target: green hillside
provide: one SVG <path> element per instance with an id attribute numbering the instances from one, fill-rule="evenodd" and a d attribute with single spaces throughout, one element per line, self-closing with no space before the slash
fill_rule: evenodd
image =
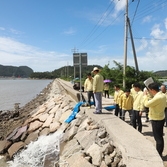
<path id="1" fill-rule="evenodd" d="M 6 66 L 0 65 L 0 77 L 18 77 L 25 78 L 30 77 L 30 76 L 33 72 L 34 71 L 30 68 L 26 66 L 18 66 L 20 67 L 12 66 Z"/>

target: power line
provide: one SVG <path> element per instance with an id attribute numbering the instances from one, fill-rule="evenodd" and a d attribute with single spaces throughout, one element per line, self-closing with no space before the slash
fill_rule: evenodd
<path id="1" fill-rule="evenodd" d="M 111 7 L 112 3 L 114 0 L 112 0 L 105 11 L 100 18 L 96 24 L 90 32 L 86 37 L 78 46 L 81 47 L 89 45 L 102 35 L 119 17 L 124 16 L 124 11 L 121 11 L 119 15 L 113 20 L 112 20 L 110 24 L 106 27 L 93 38 L 92 38 L 95 33 L 104 22 L 109 16 L 110 14 L 113 10 L 116 5 L 119 5 L 119 0 L 117 0 L 117 2 L 115 6 L 109 11 L 110 7 Z M 133 23 L 138 20 L 142 18 L 147 15 L 151 14 L 167 6 L 167 2 L 166 0 L 162 1 L 158 1 L 156 4 L 156 8 L 153 7 L 153 5 L 150 5 L 150 2 L 148 3 L 143 7 L 142 6 L 142 10 L 139 10 L 139 8 L 140 0 L 138 0 L 138 1 L 135 12 L 134 11 L 132 22 Z M 132 2 L 136 1 L 134 0 L 132 0 L 129 4 L 128 6 L 131 6 Z M 165 39 L 149 39 L 152 40 L 167 40 Z M 134 38 L 137 39 L 143 39 L 143 38 Z M 155 3 L 154 4 L 155 6 Z"/>
<path id="2" fill-rule="evenodd" d="M 151 40 L 155 40 L 166 41 L 167 39 L 167 38 L 144 38 L 146 37 L 142 38 L 138 37 L 134 37 L 134 39 L 138 39 L 142 40 L 140 39 Z"/>
<path id="3" fill-rule="evenodd" d="M 106 14 L 112 4 L 112 2 L 115 0 L 111 1 L 110 2 L 110 3 L 105 11 L 98 21 L 97 23 L 91 31 L 87 36 L 81 43 L 79 46 L 80 46 L 84 43 L 88 41 L 91 36 L 97 31 L 100 26 L 101 24 L 102 26 L 102 24 L 111 12 L 114 8 L 114 6 L 110 12 L 108 12 L 107 16 Z"/>
<path id="4" fill-rule="evenodd" d="M 142 18 L 147 15 L 151 14 L 167 6 L 167 1 L 165 0 L 164 1 L 158 2 L 156 4 L 156 8 L 154 8 L 154 6 L 149 3 L 144 6 L 141 11 L 138 11 L 138 15 L 136 15 L 136 17 L 134 21 L 132 22 L 134 22 Z"/>
<path id="5" fill-rule="evenodd" d="M 137 12 L 139 6 L 140 0 L 138 0 L 138 4 L 137 4 L 135 12 L 132 20 L 131 25 L 132 27 L 133 22 Z M 131 1 L 133 2 L 135 0 Z"/>

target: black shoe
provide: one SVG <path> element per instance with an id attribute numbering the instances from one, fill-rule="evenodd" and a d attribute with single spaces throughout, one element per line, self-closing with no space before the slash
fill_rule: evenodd
<path id="1" fill-rule="evenodd" d="M 95 114 L 101 114 L 101 112 L 92 112 Z"/>

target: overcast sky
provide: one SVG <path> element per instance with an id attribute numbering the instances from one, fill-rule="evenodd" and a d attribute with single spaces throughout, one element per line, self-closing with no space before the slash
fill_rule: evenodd
<path id="1" fill-rule="evenodd" d="M 52 71 L 66 65 L 73 65 L 73 54 L 74 50 L 80 53 L 87 52 L 88 56 L 88 65 L 93 65 L 95 64 L 103 66 L 109 63 L 109 67 L 114 67 L 113 60 L 123 64 L 124 60 L 124 24 L 125 4 L 126 0 L 63 0 L 0 0 L 0 64 L 4 65 L 21 66 L 25 65 L 31 67 L 35 72 Z M 167 70 L 167 17 L 166 13 L 167 7 L 167 0 L 133 0 L 135 1 L 129 0 L 128 6 L 129 12 L 129 18 L 131 22 L 139 69 L 140 70 L 154 71 L 163 70 Z M 128 57 L 127 64 L 135 67 L 133 55 L 129 35 L 128 36 Z"/>

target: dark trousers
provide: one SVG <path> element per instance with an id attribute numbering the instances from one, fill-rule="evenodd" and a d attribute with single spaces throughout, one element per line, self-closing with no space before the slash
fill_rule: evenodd
<path id="1" fill-rule="evenodd" d="M 145 107 L 144 106 L 144 110 L 146 114 L 146 118 L 147 122 L 149 119 L 148 115 L 149 111 L 149 108 Z"/>
<path id="2" fill-rule="evenodd" d="M 88 91 L 87 93 L 88 99 L 88 103 L 91 107 L 91 96 L 93 98 L 93 102 L 95 107 L 95 100 L 93 91 Z"/>
<path id="3" fill-rule="evenodd" d="M 167 108 L 165 108 L 165 126 L 167 126 Z"/>
<path id="4" fill-rule="evenodd" d="M 120 118 L 122 117 L 122 111 L 117 103 L 115 106 L 115 115 L 118 116 L 118 113 Z"/>
<path id="5" fill-rule="evenodd" d="M 104 94 L 106 99 L 106 95 L 109 99 L 109 91 L 108 90 L 104 90 Z"/>
<path id="6" fill-rule="evenodd" d="M 156 148 L 160 156 L 162 156 L 163 148 L 164 150 L 164 145 L 163 132 L 164 120 L 156 121 L 158 120 L 154 121 L 156 120 L 151 120 L 152 127 L 153 133 L 154 138 L 156 142 Z"/>
<path id="7" fill-rule="evenodd" d="M 135 110 L 132 110 L 132 124 L 135 129 L 137 128 L 137 124 L 138 126 L 138 131 L 141 132 L 142 132 L 142 128 L 141 115 L 140 116 L 139 111 Z"/>
<path id="8" fill-rule="evenodd" d="M 125 120 L 125 115 L 127 111 L 129 113 L 130 121 L 131 126 L 132 124 L 132 110 L 123 110 L 122 108 L 122 120 L 126 121 Z"/>

